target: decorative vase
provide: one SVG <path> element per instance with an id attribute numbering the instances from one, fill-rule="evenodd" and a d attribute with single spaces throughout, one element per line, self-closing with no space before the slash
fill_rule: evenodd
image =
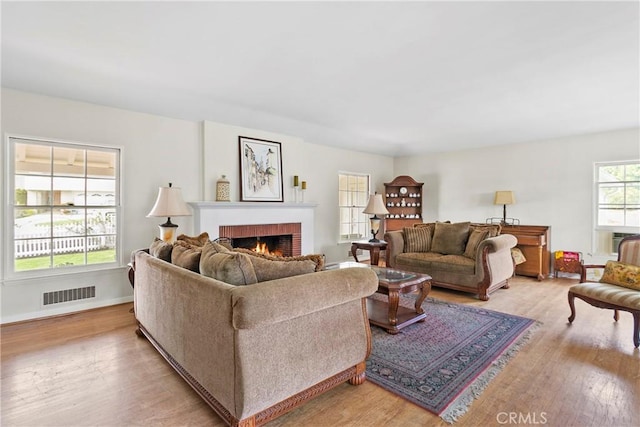
<path id="1" fill-rule="evenodd" d="M 230 182 L 226 179 L 226 175 L 222 175 L 222 176 L 216 183 L 216 201 L 225 201 L 230 202 Z"/>

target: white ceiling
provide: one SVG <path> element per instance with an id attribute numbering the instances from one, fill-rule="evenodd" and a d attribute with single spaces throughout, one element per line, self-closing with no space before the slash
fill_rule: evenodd
<path id="1" fill-rule="evenodd" d="M 299 136 L 311 142 L 388 155 L 399 156 L 521 142 L 640 126 L 640 15 L 638 2 L 279 2 L 2 2 L 2 86 L 16 89 L 182 119 L 215 121 Z"/>

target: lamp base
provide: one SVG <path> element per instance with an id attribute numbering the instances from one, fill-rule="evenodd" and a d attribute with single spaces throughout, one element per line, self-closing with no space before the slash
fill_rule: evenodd
<path id="1" fill-rule="evenodd" d="M 158 225 L 159 231 L 159 238 L 164 241 L 169 243 L 173 243 L 176 239 L 178 226 L 175 224 L 165 224 Z"/>

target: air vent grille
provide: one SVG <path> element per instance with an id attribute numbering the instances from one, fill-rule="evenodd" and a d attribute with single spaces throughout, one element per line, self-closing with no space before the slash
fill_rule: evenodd
<path id="1" fill-rule="evenodd" d="M 43 305 L 48 305 L 66 302 L 71 301 L 91 298 L 95 298 L 95 285 L 86 287 L 48 292 L 43 294 Z"/>

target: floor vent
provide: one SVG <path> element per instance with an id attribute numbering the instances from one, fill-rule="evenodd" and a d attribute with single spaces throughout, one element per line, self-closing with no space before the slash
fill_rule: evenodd
<path id="1" fill-rule="evenodd" d="M 87 287 L 47 292 L 43 294 L 43 305 L 47 305 L 61 303 L 71 301 L 91 298 L 95 298 L 95 286 L 91 286 Z"/>

